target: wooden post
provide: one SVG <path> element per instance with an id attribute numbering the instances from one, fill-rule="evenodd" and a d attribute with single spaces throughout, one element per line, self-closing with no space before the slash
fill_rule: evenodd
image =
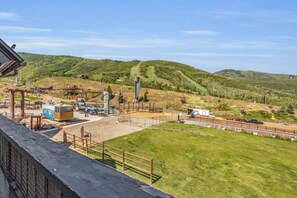
<path id="1" fill-rule="evenodd" d="M 86 138 L 85 140 L 86 142 L 85 146 L 86 144 L 86 154 L 88 154 L 88 139 Z M 83 138 L 82 141 L 83 143 Z"/>
<path id="2" fill-rule="evenodd" d="M 24 91 L 20 91 L 21 93 L 21 117 L 24 118 L 25 118 L 25 100 Z"/>
<path id="3" fill-rule="evenodd" d="M 76 143 L 75 134 L 74 136 L 73 134 L 73 146 L 75 149 Z"/>
<path id="4" fill-rule="evenodd" d="M 84 126 L 82 126 L 81 129 L 81 138 L 84 138 Z"/>
<path id="5" fill-rule="evenodd" d="M 63 143 L 67 143 L 67 136 L 65 130 L 63 132 Z"/>
<path id="6" fill-rule="evenodd" d="M 122 154 L 122 159 L 123 157 L 122 161 L 123 171 L 125 171 L 125 151 L 123 149 Z"/>
<path id="7" fill-rule="evenodd" d="M 151 184 L 153 184 L 153 159 L 151 159 L 150 164 L 150 176 Z"/>
<path id="8" fill-rule="evenodd" d="M 84 127 L 82 125 L 81 129 L 81 133 L 82 145 L 84 148 Z"/>
<path id="9" fill-rule="evenodd" d="M 30 120 L 30 127 L 32 131 L 33 128 L 33 119 L 31 115 Z"/>
<path id="10" fill-rule="evenodd" d="M 102 161 L 104 162 L 105 153 L 105 149 L 104 142 L 102 142 Z"/>
<path id="11" fill-rule="evenodd" d="M 10 105 L 11 119 L 14 120 L 15 116 L 15 91 L 13 90 L 9 91 L 11 92 L 10 101 Z"/>

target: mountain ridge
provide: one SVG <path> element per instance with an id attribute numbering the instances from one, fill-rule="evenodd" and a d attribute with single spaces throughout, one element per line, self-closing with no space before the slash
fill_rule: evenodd
<path id="1" fill-rule="evenodd" d="M 138 60 L 126 61 L 117 61 L 108 59 L 98 60 L 72 56 L 58 55 L 49 55 L 25 53 L 20 53 L 27 63 L 27 66 L 20 71 L 20 81 L 24 84 L 36 81 L 46 77 L 69 77 L 80 78 L 109 83 L 118 84 L 133 85 L 136 76 L 140 76 L 142 87 L 152 88 L 164 90 L 169 90 L 181 92 L 194 93 L 200 95 L 210 95 L 225 98 L 244 100 L 258 102 L 263 102 L 263 92 L 271 94 L 271 96 L 268 102 L 275 104 L 286 102 L 291 103 L 297 100 L 295 93 L 290 90 L 283 91 L 281 87 L 277 89 L 268 86 L 264 87 L 261 83 L 256 85 L 239 78 L 232 78 L 210 73 L 196 68 L 192 66 L 176 62 L 163 60 L 154 60 L 142 61 Z"/>

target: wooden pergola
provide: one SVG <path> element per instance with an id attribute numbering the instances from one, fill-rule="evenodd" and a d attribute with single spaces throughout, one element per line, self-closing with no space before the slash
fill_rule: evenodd
<path id="1" fill-rule="evenodd" d="M 7 89 L 4 91 L 9 92 L 10 92 L 10 105 L 11 119 L 14 120 L 15 118 L 15 93 L 18 93 L 18 91 L 21 95 L 21 117 L 24 118 L 25 118 L 25 92 L 27 92 L 26 90 L 15 88 L 17 89 Z"/>

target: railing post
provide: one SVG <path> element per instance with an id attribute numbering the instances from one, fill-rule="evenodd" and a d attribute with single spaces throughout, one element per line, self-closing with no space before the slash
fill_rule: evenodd
<path id="1" fill-rule="evenodd" d="M 122 150 L 122 159 L 123 157 L 122 161 L 123 171 L 125 171 L 125 150 Z"/>
<path id="2" fill-rule="evenodd" d="M 67 136 L 65 130 L 63 132 L 63 143 L 67 143 Z"/>
<path id="3" fill-rule="evenodd" d="M 82 125 L 81 129 L 81 133 L 82 145 L 84 148 L 84 127 Z"/>
<path id="4" fill-rule="evenodd" d="M 86 154 L 88 154 L 88 139 L 87 138 L 85 139 L 86 143 L 85 146 L 86 144 Z M 82 138 L 82 142 L 85 142 L 83 140 Z"/>
<path id="5" fill-rule="evenodd" d="M 102 142 L 102 160 L 104 163 L 104 156 L 105 158 L 104 154 L 105 156 L 105 151 L 104 142 Z"/>
<path id="6" fill-rule="evenodd" d="M 151 184 L 153 184 L 153 159 L 151 159 L 150 164 L 150 176 Z"/>
<path id="7" fill-rule="evenodd" d="M 74 134 L 73 136 L 73 145 L 74 149 L 76 145 L 76 138 Z"/>

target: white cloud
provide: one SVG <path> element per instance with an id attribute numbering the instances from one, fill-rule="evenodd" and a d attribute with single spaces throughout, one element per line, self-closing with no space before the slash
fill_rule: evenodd
<path id="1" fill-rule="evenodd" d="M 128 49 L 149 48 L 158 48 L 171 46 L 177 43 L 173 40 L 167 39 L 161 39 L 157 38 L 153 39 L 120 39 L 98 38 L 88 38 L 66 39 L 59 38 L 41 37 L 20 37 L 14 40 L 14 42 L 18 43 L 18 48 L 22 50 L 29 50 L 33 48 L 36 49 L 46 47 L 68 48 L 71 47 L 90 47 L 118 49 Z"/>
<path id="2" fill-rule="evenodd" d="M 188 34 L 194 35 L 207 36 L 214 36 L 219 34 L 219 33 L 214 31 L 208 30 L 186 30 L 184 31 L 183 32 L 183 33 Z"/>
<path id="3" fill-rule="evenodd" d="M 297 14 L 296 12 L 280 10 L 250 10 L 248 11 L 216 11 L 212 12 L 212 16 L 215 18 L 220 19 L 227 19 L 236 17 L 237 18 L 242 17 L 243 19 L 247 19 L 247 18 L 264 22 L 269 23 L 297 23 Z"/>
<path id="4" fill-rule="evenodd" d="M 240 41 L 242 42 L 225 43 L 218 45 L 218 48 L 227 49 L 255 49 L 272 50 L 290 50 L 295 48 L 296 46 L 273 42 L 257 41 Z"/>
<path id="5" fill-rule="evenodd" d="M 14 13 L 10 12 L 1 12 L 0 10 L 0 20 L 13 20 L 18 19 L 18 15 Z"/>
<path id="6" fill-rule="evenodd" d="M 83 56 L 81 57 L 96 59 L 115 59 L 128 60 L 139 59 L 143 59 L 145 58 L 136 55 L 136 56 L 127 55 L 123 55 L 107 54 L 99 54 L 101 55 L 95 54 L 85 54 L 80 56 Z"/>
<path id="7" fill-rule="evenodd" d="M 70 32 L 76 33 L 87 34 L 101 34 L 101 32 L 92 31 L 78 30 L 74 30 Z"/>
<path id="8" fill-rule="evenodd" d="M 15 26 L 0 26 L 0 30 L 1 32 L 12 33 L 35 33 L 48 32 L 52 31 L 50 29 L 34 28 L 29 27 Z"/>
<path id="9" fill-rule="evenodd" d="M 272 54 L 253 54 L 245 53 L 247 54 L 230 53 L 195 53 L 189 52 L 191 53 L 175 53 L 170 55 L 179 56 L 184 56 L 201 57 L 246 57 L 263 58 L 276 58 L 280 57 L 280 56 Z"/>

